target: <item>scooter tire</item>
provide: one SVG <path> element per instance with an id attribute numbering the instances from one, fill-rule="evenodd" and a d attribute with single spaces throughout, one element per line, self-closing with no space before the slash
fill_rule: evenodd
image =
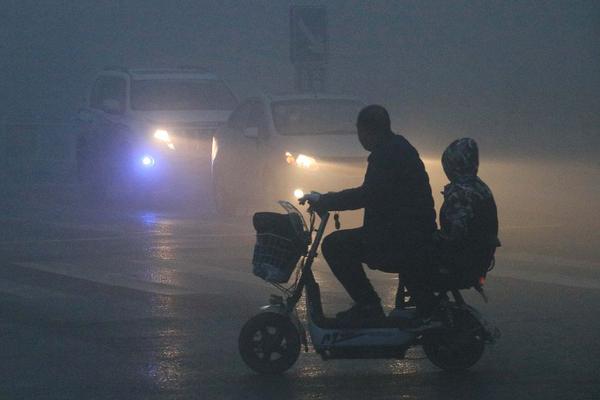
<path id="1" fill-rule="evenodd" d="M 300 336 L 296 327 L 289 318 L 284 315 L 270 312 L 266 312 L 257 315 L 247 321 L 241 330 L 238 343 L 240 354 L 244 362 L 254 371 L 261 374 L 280 374 L 286 371 L 295 363 L 299 356 L 301 348 Z"/>
<path id="2" fill-rule="evenodd" d="M 456 310 L 453 313 L 453 327 L 445 328 L 427 333 L 424 337 L 423 342 L 423 349 L 428 359 L 435 365 L 445 371 L 464 371 L 471 367 L 480 360 L 484 352 L 485 347 L 484 330 L 478 320 L 470 313 L 464 310 Z"/>

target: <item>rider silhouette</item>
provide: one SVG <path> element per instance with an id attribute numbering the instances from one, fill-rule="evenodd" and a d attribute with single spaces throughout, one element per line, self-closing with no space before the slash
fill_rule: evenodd
<path id="1" fill-rule="evenodd" d="M 322 243 L 322 252 L 331 269 L 355 303 L 349 310 L 338 313 L 338 319 L 355 319 L 378 318 L 384 316 L 379 297 L 367 277 L 362 265 L 387 272 L 400 273 L 416 302 L 418 310 L 425 290 L 421 274 L 426 258 L 425 244 L 429 243 L 436 228 L 434 205 L 428 175 L 416 149 L 402 136 L 392 132 L 389 114 L 386 109 L 378 105 L 370 105 L 360 111 L 356 122 L 358 138 L 362 146 L 369 152 L 368 165 L 363 184 L 358 187 L 321 195 L 313 193 L 300 200 L 310 201 L 314 209 L 332 211 L 352 210 L 364 208 L 364 222 L 361 228 L 336 231 L 327 236 Z"/>

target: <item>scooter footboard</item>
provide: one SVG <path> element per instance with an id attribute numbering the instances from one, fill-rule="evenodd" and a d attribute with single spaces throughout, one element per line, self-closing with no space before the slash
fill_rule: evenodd
<path id="1" fill-rule="evenodd" d="M 414 340 L 414 334 L 397 329 L 384 328 L 368 329 L 323 329 L 313 325 L 309 328 L 314 348 L 324 359 L 348 359 L 371 358 L 403 358 L 406 351 L 410 345 Z"/>

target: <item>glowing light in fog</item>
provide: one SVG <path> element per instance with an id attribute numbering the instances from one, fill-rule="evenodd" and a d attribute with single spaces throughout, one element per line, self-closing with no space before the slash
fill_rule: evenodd
<path id="1" fill-rule="evenodd" d="M 141 161 L 144 166 L 146 167 L 150 167 L 154 166 L 155 162 L 155 161 L 152 157 L 148 156 L 144 156 Z"/>
<path id="2" fill-rule="evenodd" d="M 160 130 L 156 130 L 154 134 L 154 138 L 164 142 L 171 142 L 171 139 L 169 134 L 166 130 L 158 129 Z"/>
<path id="3" fill-rule="evenodd" d="M 286 152 L 285 157 L 286 163 L 290 165 L 295 165 L 300 168 L 304 169 L 317 170 L 318 166 L 317 161 L 312 157 L 303 154 L 299 154 L 296 158 L 291 152 Z"/>
<path id="4" fill-rule="evenodd" d="M 295 159 L 291 153 L 287 152 L 285 154 L 287 164 L 291 164 L 290 165 L 295 163 Z"/>
<path id="5" fill-rule="evenodd" d="M 219 148 L 218 149 L 218 144 L 217 140 L 213 135 L 212 140 L 211 157 L 211 161 L 214 165 L 214 162 L 217 156 Z"/>
<path id="6" fill-rule="evenodd" d="M 167 130 L 159 129 L 154 132 L 154 138 L 166 144 L 169 149 L 171 150 L 175 150 L 175 146 L 172 142 L 170 135 Z"/>
<path id="7" fill-rule="evenodd" d="M 317 167 L 317 163 L 315 159 L 311 157 L 307 156 L 303 154 L 299 154 L 297 158 L 296 159 L 296 165 L 299 167 L 306 169 L 313 169 Z"/>
<path id="8" fill-rule="evenodd" d="M 294 192 L 294 197 L 298 199 L 299 199 L 304 196 L 304 194 L 303 190 L 299 189 L 296 189 Z"/>

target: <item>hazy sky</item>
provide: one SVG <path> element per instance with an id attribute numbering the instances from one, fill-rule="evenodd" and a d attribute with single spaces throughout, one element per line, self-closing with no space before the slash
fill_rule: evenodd
<path id="1" fill-rule="evenodd" d="M 426 148 L 438 151 L 453 137 L 470 135 L 477 138 L 490 152 L 596 157 L 600 154 L 600 2 L 596 1 L 349 1 L 301 2 L 328 5 L 330 41 L 330 91 L 355 95 L 390 107 L 395 128 Z M 95 72 L 106 65 L 147 66 L 205 65 L 230 81 L 242 97 L 257 91 L 286 92 L 292 89 L 293 70 L 289 60 L 289 6 L 295 2 L 278 1 L 180 1 L 0 0 L 0 29 L 1 115 L 9 119 L 63 119 L 71 117 L 82 103 Z"/>

